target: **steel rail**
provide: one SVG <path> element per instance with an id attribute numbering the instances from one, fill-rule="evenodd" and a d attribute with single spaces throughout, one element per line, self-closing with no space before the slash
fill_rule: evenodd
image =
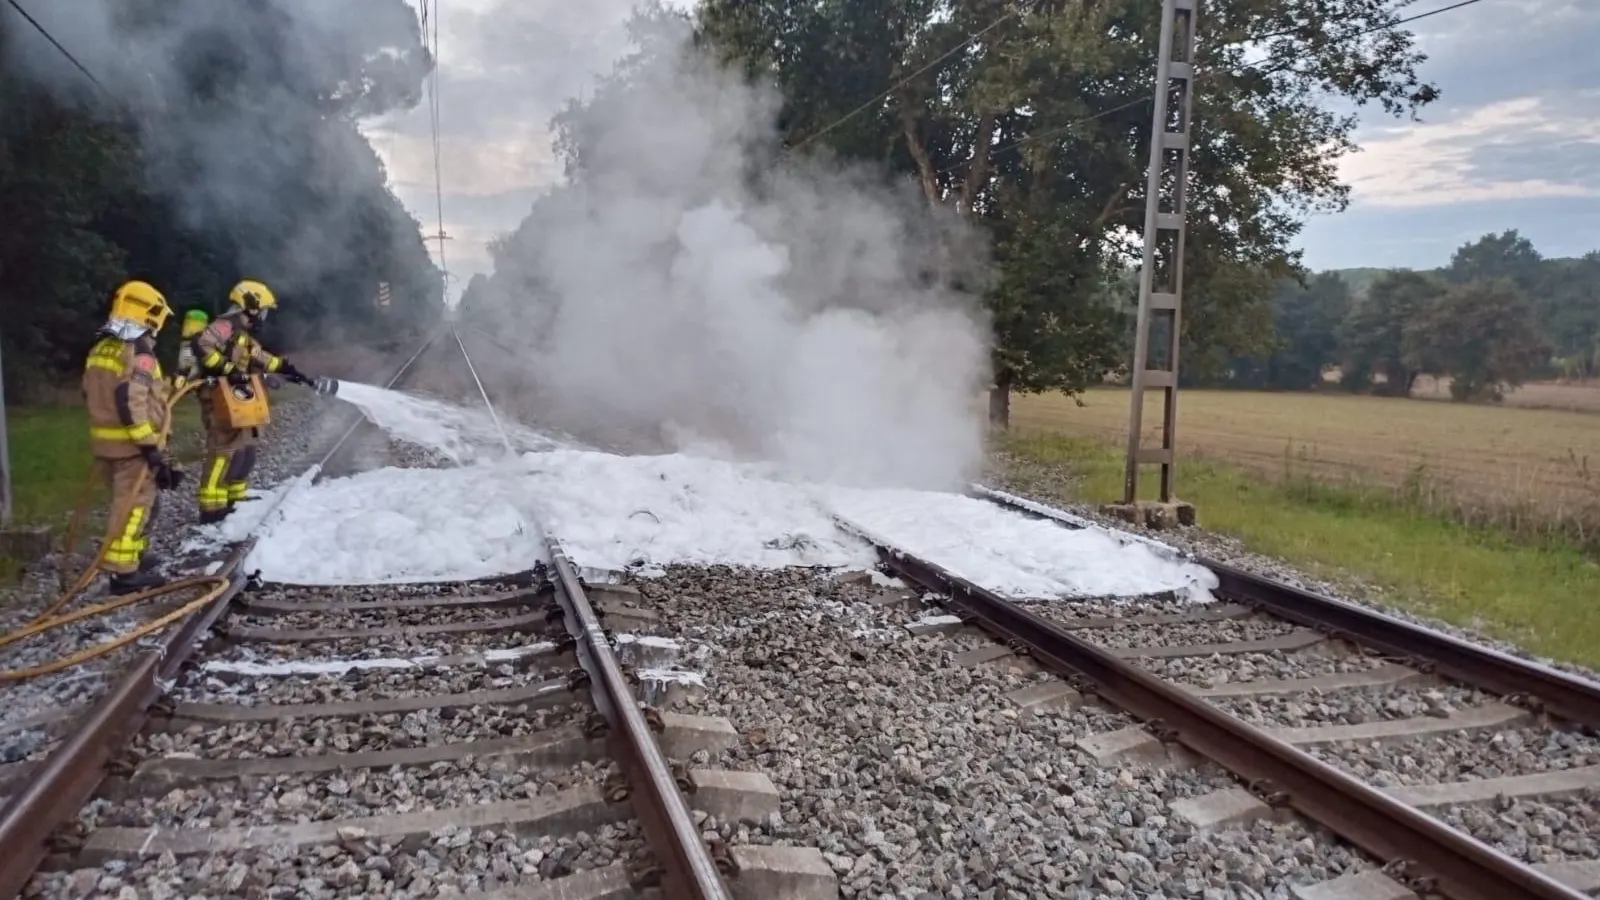
<path id="1" fill-rule="evenodd" d="M 1272 615 L 1399 657 L 1425 661 L 1439 674 L 1497 695 L 1531 698 L 1555 716 L 1593 728 L 1600 728 L 1600 682 L 1563 672 L 1552 667 L 1480 645 L 1381 612 L 1270 579 L 1215 560 L 1183 553 L 1173 548 L 1128 532 L 1112 532 L 1163 549 L 1210 569 L 1219 579 L 1217 595 L 1260 609 Z M 971 493 L 997 505 L 1076 529 L 1100 526 L 1069 513 L 992 489 L 974 486 Z"/>
<path id="2" fill-rule="evenodd" d="M 632 804 L 655 853 L 660 857 L 665 893 L 670 900 L 730 900 L 732 896 L 700 835 L 666 760 L 661 753 L 609 645 L 606 634 L 586 596 L 576 570 L 554 535 L 546 535 L 545 541 L 555 575 L 556 592 L 568 633 L 575 639 L 578 663 L 587 674 L 596 706 L 608 724 L 615 755 L 627 774 Z"/>
<path id="3" fill-rule="evenodd" d="M 1092 683 L 1094 691 L 1154 727 L 1163 738 L 1179 742 L 1239 776 L 1281 794 L 1300 813 L 1386 862 L 1404 861 L 1405 874 L 1429 880 L 1439 892 L 1453 900 L 1505 900 L 1510 897 L 1546 900 L 1579 900 L 1586 896 L 1360 781 L 1093 644 L 1075 636 L 1058 625 L 932 563 L 915 557 L 849 521 L 835 516 L 837 524 L 875 547 L 884 565 L 925 588 L 950 594 L 949 604 L 958 613 L 1002 641 L 1020 647 L 1057 672 L 1078 675 Z"/>
<path id="4" fill-rule="evenodd" d="M 249 580 L 239 570 L 257 540 L 253 535 L 234 547 L 215 574 L 229 579 L 228 590 L 170 630 L 155 649 L 139 655 L 132 665 L 83 718 L 73 732 L 28 779 L 25 787 L 0 808 L 0 899 L 17 897 L 51 851 L 52 835 L 75 816 L 100 785 L 119 749 L 143 728 L 152 706 L 161 698 L 200 643 L 200 639 L 225 612 Z M 398 382 L 442 331 L 434 333 L 386 383 L 389 387 Z M 320 469 L 356 431 L 364 419 L 348 428 L 313 469 Z M 261 521 L 288 495 L 283 492 Z"/>
<path id="5" fill-rule="evenodd" d="M 515 450 L 505 427 L 499 417 L 472 360 L 461 339 L 459 331 L 452 327 L 451 332 L 454 338 L 494 425 L 502 439 L 504 447 L 508 454 L 513 454 Z"/>

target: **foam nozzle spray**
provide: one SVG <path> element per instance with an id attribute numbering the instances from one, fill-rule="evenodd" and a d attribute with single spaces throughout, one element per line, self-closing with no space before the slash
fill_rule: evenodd
<path id="1" fill-rule="evenodd" d="M 320 376 L 315 378 L 312 384 L 312 388 L 316 394 L 324 396 L 333 396 L 337 394 L 339 384 L 337 380 L 326 376 Z"/>

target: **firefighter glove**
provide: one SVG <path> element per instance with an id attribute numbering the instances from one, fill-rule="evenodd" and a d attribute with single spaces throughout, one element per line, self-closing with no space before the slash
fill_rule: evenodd
<path id="1" fill-rule="evenodd" d="M 227 381 L 231 384 L 237 386 L 248 386 L 250 382 L 249 374 L 237 370 L 227 375 Z"/>
<path id="2" fill-rule="evenodd" d="M 184 477 L 184 472 L 173 465 L 165 454 L 153 447 L 141 447 L 141 453 L 159 490 L 170 490 L 180 486 Z"/>
<path id="3" fill-rule="evenodd" d="M 303 385 L 310 384 L 311 380 L 299 370 L 289 360 L 285 359 L 282 361 L 279 372 L 292 383 Z"/>

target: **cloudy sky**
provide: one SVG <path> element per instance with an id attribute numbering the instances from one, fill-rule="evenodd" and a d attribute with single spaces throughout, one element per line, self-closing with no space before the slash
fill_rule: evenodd
<path id="1" fill-rule="evenodd" d="M 1398 121 L 1369 110 L 1357 135 L 1363 150 L 1344 161 L 1344 175 L 1354 188 L 1354 202 L 1345 213 L 1313 219 L 1300 241 L 1311 267 L 1388 266 L 1429 267 L 1445 263 L 1455 247 L 1486 232 L 1517 228 L 1547 255 L 1573 255 L 1600 248 L 1600 72 L 1592 49 L 1600 42 L 1600 0 L 1486 0 L 1416 23 L 1419 44 L 1430 57 L 1423 74 L 1444 91 L 1418 122 Z M 578 95 L 627 48 L 623 25 L 633 0 L 452 0 L 441 5 L 440 45 L 441 150 L 447 261 L 458 292 L 473 273 L 488 270 L 487 240 L 516 226 L 539 191 L 559 177 L 546 125 L 565 98 Z M 432 232 L 437 220 L 427 111 L 423 108 L 368 124 L 367 133 L 387 163 L 398 194 Z M 1437 8 L 1453 0 L 1416 0 L 1410 13 Z"/>

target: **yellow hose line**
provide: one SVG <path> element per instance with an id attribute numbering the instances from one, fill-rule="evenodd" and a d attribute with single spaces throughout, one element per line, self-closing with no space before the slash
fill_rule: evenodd
<path id="1" fill-rule="evenodd" d="M 108 524 L 107 533 L 94 559 L 78 578 L 27 626 L 0 637 L 2 647 L 50 630 L 148 600 L 187 590 L 209 588 L 201 596 L 158 618 L 100 644 L 34 667 L 0 672 L 0 682 L 19 681 L 62 670 L 101 656 L 130 642 L 160 630 L 210 603 L 228 589 L 229 579 L 218 576 L 193 576 L 61 615 L 55 614 L 80 595 L 100 572 L 112 535 Z M 77 530 L 84 516 L 98 462 L 82 490 L 68 531 L 65 549 L 69 554 L 76 542 Z M 164 448 L 170 435 L 173 409 L 179 400 L 198 387 L 201 382 L 195 381 L 179 387 L 166 402 L 167 417 L 158 437 L 158 444 Z M 147 468 L 138 475 L 132 490 L 137 494 L 149 473 Z"/>
<path id="2" fill-rule="evenodd" d="M 202 608 L 223 594 L 230 584 L 227 579 L 215 576 L 206 576 L 176 582 L 150 592 L 151 597 L 210 583 L 213 587 L 204 594 L 169 613 L 98 645 L 35 667 L 0 672 L 0 682 L 20 681 L 66 669 L 103 655 L 128 643 L 164 628 Z"/>

